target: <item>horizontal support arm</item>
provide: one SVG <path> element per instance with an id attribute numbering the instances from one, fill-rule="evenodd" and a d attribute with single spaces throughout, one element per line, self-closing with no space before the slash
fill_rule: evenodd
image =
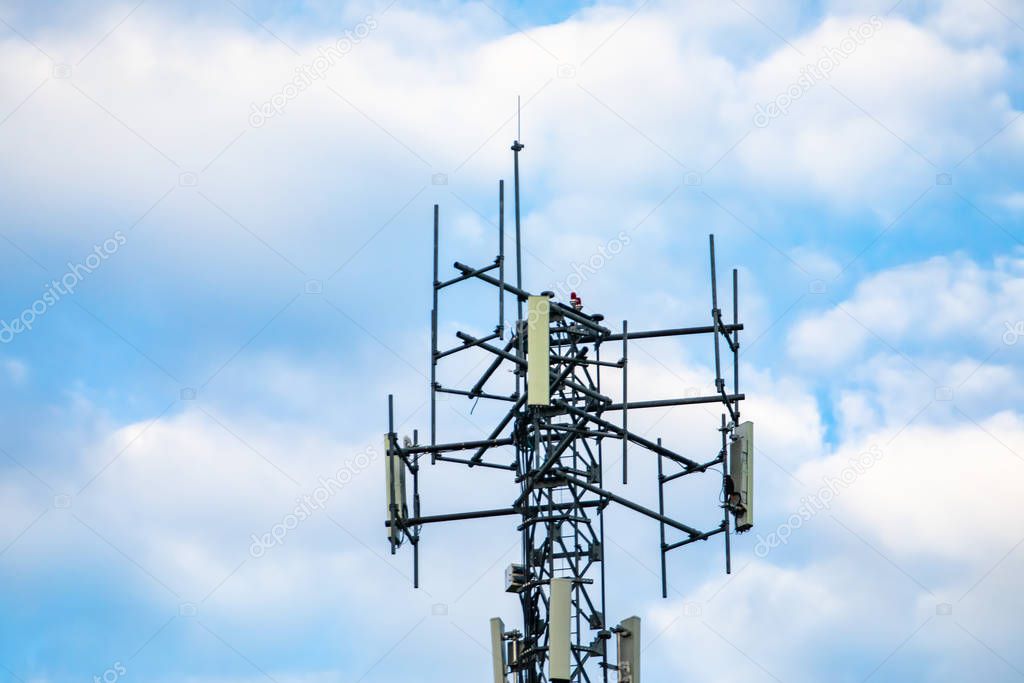
<path id="1" fill-rule="evenodd" d="M 496 332 L 472 342 L 464 341 L 462 345 L 442 352 L 438 352 L 435 356 L 436 361 L 440 359 L 456 353 L 485 343 L 498 338 L 500 333 Z"/>
<path id="2" fill-rule="evenodd" d="M 503 508 L 499 509 L 485 510 L 457 513 L 452 513 L 437 515 L 408 518 L 401 520 L 401 526 L 405 527 L 412 526 L 418 526 L 423 524 L 486 518 L 518 514 L 518 511 L 513 508 Z M 391 521 L 386 519 L 385 526 L 391 527 Z"/>
<path id="3" fill-rule="evenodd" d="M 596 416 L 590 413 L 562 401 L 555 401 L 553 403 L 573 414 L 582 417 L 606 430 L 663 456 L 673 461 L 695 470 L 700 468 L 699 463 L 676 453 L 655 443 Z"/>
<path id="4" fill-rule="evenodd" d="M 675 406 L 714 403 L 732 402 L 745 399 L 745 394 L 731 394 L 725 396 L 717 395 L 643 401 L 628 402 L 624 405 L 629 410 L 644 408 L 669 407 Z M 607 411 L 622 410 L 624 406 L 621 402 L 601 407 L 600 410 Z"/>
<path id="5" fill-rule="evenodd" d="M 404 454 L 429 453 L 440 453 L 450 451 L 457 451 L 475 449 L 483 447 L 501 446 L 512 445 L 512 438 L 505 438 L 503 439 L 492 439 L 449 443 L 445 444 L 429 445 L 422 445 L 398 448 L 395 449 Z"/>
<path id="6" fill-rule="evenodd" d="M 724 455 L 720 455 L 712 460 L 703 464 L 697 469 L 690 469 L 684 470 L 667 475 L 662 475 L 660 478 L 662 484 L 668 483 L 674 480 L 693 473 L 696 472 L 705 472 L 710 468 L 723 463 L 724 459 Z"/>
<path id="7" fill-rule="evenodd" d="M 704 334 L 710 334 L 716 331 L 715 325 L 699 326 L 632 332 L 628 332 L 628 340 L 655 338 Z M 728 333 L 744 329 L 742 322 L 737 324 L 723 324 L 719 326 L 719 331 Z M 620 332 L 601 338 L 601 341 L 620 341 L 624 338 Z"/>
<path id="8" fill-rule="evenodd" d="M 517 400 L 516 395 L 508 396 L 498 395 L 485 392 L 480 392 L 474 393 L 471 391 L 449 388 L 437 385 L 436 390 L 439 392 L 456 395 L 460 395 L 470 398 L 481 398 L 513 402 Z"/>
<path id="9" fill-rule="evenodd" d="M 463 271 L 463 275 L 458 276 L 449 280 L 435 285 L 436 289 L 441 289 L 477 276 L 500 267 L 500 262 L 496 260 L 492 265 L 477 269 L 467 272 Z"/>
<path id="10" fill-rule="evenodd" d="M 406 527 L 432 523 L 478 519 L 505 516 L 510 516 L 526 514 L 528 516 L 541 511 L 573 509 L 579 507 L 600 507 L 603 502 L 596 500 L 577 503 L 568 503 L 556 504 L 551 507 L 545 505 L 540 508 L 534 507 L 521 508 L 511 507 L 504 508 L 416 517 L 408 518 L 401 520 L 401 526 Z M 390 520 L 385 520 L 385 527 L 391 527 Z"/>
<path id="11" fill-rule="evenodd" d="M 699 536 L 703 533 L 698 530 L 622 497 L 581 480 L 564 474 L 564 470 L 558 470 L 570 484 L 574 485 L 612 501 L 688 534 L 692 537 Z"/>
<path id="12" fill-rule="evenodd" d="M 560 314 L 588 328 L 603 338 L 612 333 L 609 329 L 604 327 L 587 316 L 579 313 L 571 308 L 553 300 L 550 306 Z M 467 265 L 455 262 L 454 267 L 467 276 L 474 277 L 507 291 L 524 301 L 530 296 L 528 292 L 506 282 L 502 282 L 488 275 L 481 273 Z"/>
<path id="13" fill-rule="evenodd" d="M 450 462 L 467 465 L 470 467 L 477 466 L 496 469 L 500 469 L 514 472 L 518 468 L 513 464 L 507 464 L 493 463 L 481 461 L 473 461 L 466 459 L 442 455 L 435 455 L 435 459 L 439 461 Z"/>
<path id="14" fill-rule="evenodd" d="M 698 541 L 706 540 L 711 537 L 719 533 L 725 532 L 727 528 L 724 523 L 719 527 L 711 531 L 702 533 L 679 542 L 665 545 L 662 549 L 666 552 L 670 551 L 688 544 Z"/>

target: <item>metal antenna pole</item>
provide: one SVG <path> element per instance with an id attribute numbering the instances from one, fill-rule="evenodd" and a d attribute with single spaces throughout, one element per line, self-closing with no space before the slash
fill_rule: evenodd
<path id="1" fill-rule="evenodd" d="M 710 257 L 711 290 L 712 298 L 712 319 L 715 330 L 714 335 L 714 350 L 716 375 L 715 384 L 716 391 L 720 393 L 724 396 L 724 382 L 722 378 L 719 348 L 719 334 L 721 330 L 721 325 L 720 312 L 718 308 L 717 301 L 716 267 L 714 245 L 714 235 L 709 235 Z"/>
<path id="2" fill-rule="evenodd" d="M 414 517 L 420 517 L 421 513 L 420 508 L 419 485 L 419 459 L 420 455 L 417 454 L 413 456 L 414 467 L 412 471 L 413 475 L 413 511 Z M 413 575 L 414 589 L 419 589 L 419 549 L 418 545 L 419 537 L 419 526 L 414 529 L 412 541 L 413 547 L 413 556 L 414 570 Z M 419 435 L 418 430 L 413 429 L 413 446 L 419 446 Z"/>
<path id="3" fill-rule="evenodd" d="M 624 432 L 628 431 L 628 322 L 623 319 L 622 326 L 622 348 L 623 352 L 622 363 L 622 428 Z M 628 483 L 628 439 L 622 439 L 622 482 L 624 486 Z"/>
<path id="4" fill-rule="evenodd" d="M 600 436 L 596 438 L 597 460 L 597 480 L 600 487 L 604 488 L 603 473 L 603 447 L 604 437 Z M 606 573 L 606 563 L 600 562 L 600 577 L 601 591 L 600 596 L 601 604 L 607 608 Z M 601 389 L 601 344 L 599 340 L 594 346 L 597 365 L 595 371 L 598 393 Z M 603 648 L 601 665 L 603 683 L 608 683 L 609 666 L 607 648 Z M 602 549 L 605 544 L 605 517 L 602 510 L 599 514 L 599 528 L 598 541 Z M 608 629 L 606 615 L 602 612 L 601 619 L 601 626 L 602 630 Z M 598 412 L 599 418 L 602 413 Z"/>
<path id="5" fill-rule="evenodd" d="M 735 329 L 738 322 L 738 270 L 734 268 L 732 272 L 733 280 L 733 340 L 731 347 L 733 358 L 734 381 L 733 386 L 735 391 L 739 386 L 739 329 Z M 728 509 L 725 509 L 723 523 L 726 529 L 724 534 L 725 544 L 726 573 L 731 575 L 731 543 L 730 539 L 731 533 Z M 725 434 L 723 430 L 723 488 L 729 479 L 729 459 L 728 454 L 725 450 L 726 444 Z M 734 402 L 733 421 L 738 424 L 740 412 L 739 402 Z M 722 415 L 722 428 L 725 429 L 725 416 Z"/>
<path id="6" fill-rule="evenodd" d="M 734 342 L 732 347 L 733 353 L 734 379 L 733 385 L 734 387 L 734 393 L 738 393 L 739 381 L 739 330 L 734 328 L 733 335 Z M 732 272 L 733 276 L 733 327 L 736 328 L 738 323 L 738 270 L 734 268 Z M 739 420 L 740 410 L 738 402 L 736 402 L 733 418 L 736 423 Z"/>
<path id="7" fill-rule="evenodd" d="M 433 212 L 433 270 L 431 328 L 431 340 L 430 405 L 430 446 L 436 446 L 436 389 L 437 385 L 436 372 L 438 357 L 438 319 L 439 277 L 439 205 L 434 203 Z M 436 460 L 435 454 L 431 453 L 431 465 L 435 464 Z"/>
<path id="8" fill-rule="evenodd" d="M 520 190 L 519 153 L 525 147 L 517 138 L 511 148 L 514 153 L 514 200 L 516 255 L 516 287 L 522 291 L 522 258 Z M 517 297 L 517 310 L 518 320 L 523 320 L 522 307 L 523 301 L 522 297 Z"/>
<path id="9" fill-rule="evenodd" d="M 723 412 L 721 419 L 722 461 L 723 485 L 723 496 L 725 496 L 727 491 L 726 485 L 729 480 L 729 462 L 727 428 L 725 416 Z M 731 544 L 730 540 L 731 532 L 730 528 L 729 511 L 725 504 L 728 500 L 723 500 L 723 514 L 724 538 L 726 573 L 727 575 L 731 574 Z"/>
<path id="10" fill-rule="evenodd" d="M 666 545 L 665 538 L 665 523 L 659 520 L 660 544 L 660 553 L 661 577 L 662 597 L 667 599 Z M 659 501 L 659 514 L 664 516 L 665 512 L 664 505 L 664 485 L 663 462 L 663 455 L 658 452 L 657 457 L 658 491 Z M 662 440 L 659 436 L 657 440 L 657 446 L 662 447 Z"/>
<path id="11" fill-rule="evenodd" d="M 505 297 L 504 282 L 505 282 L 504 251 L 505 242 L 504 235 L 504 182 L 503 179 L 499 181 L 499 255 L 498 253 L 500 287 L 498 288 L 499 306 L 499 318 L 498 329 L 499 339 L 504 340 L 504 301 Z"/>

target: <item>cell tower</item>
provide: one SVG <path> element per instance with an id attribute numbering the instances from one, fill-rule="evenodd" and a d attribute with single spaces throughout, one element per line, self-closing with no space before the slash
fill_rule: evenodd
<path id="1" fill-rule="evenodd" d="M 493 262 L 479 268 L 455 262 L 453 277 L 442 281 L 439 274 L 439 207 L 433 206 L 433 305 L 431 313 L 430 443 L 421 445 L 417 436 L 400 440 L 395 432 L 393 395 L 388 397 L 388 431 L 386 438 L 387 529 L 392 555 L 406 540 L 413 546 L 414 586 L 419 587 L 419 542 L 424 524 L 504 516 L 517 517 L 522 557 L 506 570 L 506 591 L 519 594 L 522 626 L 507 631 L 501 618 L 490 621 L 494 683 L 515 683 L 608 682 L 611 672 L 620 683 L 640 683 L 640 619 L 633 616 L 610 628 L 605 612 L 604 513 L 609 506 L 622 506 L 659 523 L 662 596 L 667 598 L 666 555 L 671 551 L 722 533 L 724 539 L 726 571 L 730 571 L 730 531 L 746 531 L 752 527 L 752 424 L 740 421 L 739 361 L 738 275 L 732 270 L 732 322 L 724 322 L 719 304 L 713 235 L 710 239 L 711 324 L 631 332 L 624 320 L 619 333 L 603 325 L 603 315 L 585 313 L 575 292 L 567 303 L 556 301 L 551 291 L 534 295 L 522 287 L 519 156 L 524 147 L 517 139 L 514 145 L 515 284 L 505 280 L 504 181 L 499 181 L 498 253 Z M 714 354 L 714 395 L 638 401 L 629 395 L 629 342 L 687 335 L 710 335 Z M 420 514 L 419 474 L 427 454 L 431 463 L 508 470 L 519 489 L 508 507 L 431 515 Z M 629 415 L 637 409 L 719 403 L 723 409 L 720 424 L 721 450 L 696 460 L 629 430 Z M 497 289 L 498 317 L 494 332 L 480 337 L 458 331 L 459 344 L 443 351 L 438 346 L 438 303 L 441 292 L 471 280 Z M 699 529 L 665 515 L 667 485 L 682 477 L 706 472 L 719 467 L 722 479 L 722 523 L 709 530 Z M 459 395 L 508 407 L 485 440 L 439 441 L 437 433 L 437 394 Z M 628 483 L 628 455 L 646 454 L 657 459 L 659 506 L 655 511 L 605 488 L 604 450 L 613 443 L 621 449 L 622 483 Z M 441 360 L 472 348 L 482 349 L 493 359 L 471 387 L 447 387 L 436 381 Z M 514 374 L 515 391 L 507 396 L 487 387 L 502 368 Z M 602 393 L 602 379 L 622 382 L 620 403 Z M 506 334 L 506 297 L 514 297 L 516 317 Z M 723 376 L 723 358 L 732 354 L 731 389 Z M 499 447 L 513 447 L 513 462 L 497 460 Z M 615 636 L 618 656 L 612 663 L 607 643 Z M 406 486 L 411 481 L 411 511 Z"/>

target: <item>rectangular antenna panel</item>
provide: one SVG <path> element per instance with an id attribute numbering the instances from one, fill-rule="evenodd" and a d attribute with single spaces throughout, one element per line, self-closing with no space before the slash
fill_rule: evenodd
<path id="1" fill-rule="evenodd" d="M 738 505 L 733 508 L 736 512 L 735 527 L 737 532 L 743 532 L 752 528 L 754 520 L 753 507 L 753 426 L 752 422 L 748 421 L 736 426 L 730 454 L 730 474 L 734 487 L 734 491 L 739 497 Z"/>
<path id="2" fill-rule="evenodd" d="M 526 568 L 521 564 L 513 563 L 508 566 L 505 573 L 506 592 L 515 593 L 520 593 L 524 588 L 527 581 Z"/>
<path id="3" fill-rule="evenodd" d="M 527 331 L 527 404 L 533 406 L 550 406 L 550 369 L 549 346 L 550 324 L 550 299 L 546 296 L 529 296 L 528 300 Z"/>
<path id="4" fill-rule="evenodd" d="M 491 635 L 491 642 L 493 669 L 493 683 L 508 683 L 505 674 L 506 669 L 505 650 L 503 641 L 504 629 L 504 625 L 502 619 L 493 617 L 490 621 Z"/>
<path id="5" fill-rule="evenodd" d="M 641 621 L 639 617 L 634 616 L 624 620 L 619 626 L 617 633 L 618 665 L 618 683 L 640 683 Z"/>
<path id="6" fill-rule="evenodd" d="M 572 579 L 556 578 L 551 580 L 550 588 L 548 653 L 549 657 L 549 677 L 552 683 L 566 683 L 570 680 L 571 646 L 571 601 Z"/>
<path id="7" fill-rule="evenodd" d="M 400 543 L 402 537 L 399 522 L 405 515 L 407 510 L 406 497 L 406 470 L 404 462 L 398 454 L 391 451 L 390 438 L 385 434 L 385 450 L 387 517 L 390 523 L 388 530 L 389 538 L 394 545 Z"/>

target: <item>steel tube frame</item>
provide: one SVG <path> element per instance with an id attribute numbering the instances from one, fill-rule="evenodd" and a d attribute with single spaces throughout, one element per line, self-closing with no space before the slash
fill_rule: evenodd
<path id="1" fill-rule="evenodd" d="M 522 622 L 519 662 L 512 672 L 514 683 L 547 683 L 549 582 L 558 576 L 572 579 L 572 683 L 608 682 L 611 669 L 605 644 L 610 636 L 605 610 L 604 512 L 609 505 L 619 505 L 658 522 L 662 596 L 667 596 L 667 552 L 724 532 L 729 569 L 729 513 L 724 510 L 721 526 L 705 532 L 674 518 L 669 511 L 668 482 L 722 464 L 723 487 L 728 476 L 727 447 L 745 396 L 739 390 L 739 366 L 738 273 L 733 270 L 733 322 L 725 324 L 719 308 L 713 236 L 710 240 L 712 325 L 633 331 L 624 320 L 621 333 L 614 334 L 595 317 L 558 301 L 551 301 L 550 350 L 551 405 L 527 406 L 525 386 L 526 368 L 524 301 L 531 295 L 523 286 L 519 153 L 524 147 L 516 140 L 514 147 L 515 285 L 505 281 L 504 180 L 498 182 L 498 249 L 494 263 L 476 269 L 455 261 L 456 275 L 442 282 L 439 275 L 440 235 L 439 206 L 433 206 L 433 272 L 431 317 L 430 444 L 420 444 L 416 431 L 411 446 L 401 444 L 395 431 L 393 399 L 389 397 L 388 426 L 389 453 L 413 474 L 413 515 L 395 518 L 400 531 L 396 545 L 407 538 L 414 547 L 414 585 L 419 586 L 418 547 L 422 525 L 478 519 L 520 517 L 521 559 L 529 578 L 520 595 Z M 712 334 L 716 395 L 630 401 L 628 377 L 628 347 L 629 341 Z M 429 452 L 432 464 L 451 463 L 513 472 L 520 489 L 512 506 L 500 508 L 427 515 L 420 514 L 418 459 Z M 705 463 L 683 456 L 662 443 L 630 431 L 630 410 L 721 403 L 731 420 L 722 415 L 722 451 Z M 455 335 L 463 344 L 443 351 L 438 348 L 439 294 L 456 283 L 479 280 L 498 289 L 498 313 L 494 333 L 479 337 L 460 331 Z M 657 457 L 658 509 L 654 511 L 604 487 L 603 443 L 605 438 L 622 439 L 622 481 L 627 485 L 630 444 Z M 510 404 L 487 439 L 437 443 L 437 393 Z M 438 381 L 438 361 L 475 347 L 494 356 L 485 370 L 469 388 L 442 386 Z M 503 366 L 514 372 L 515 390 L 510 396 L 483 389 Z M 602 373 L 621 369 L 622 401 L 614 402 L 601 392 Z M 509 446 L 515 450 L 512 463 L 486 462 L 482 459 L 489 449 Z M 732 392 L 725 391 L 721 340 L 733 355 Z M 601 361 L 601 344 L 607 342 L 622 342 L 622 356 L 619 362 Z M 515 296 L 517 317 L 506 342 L 505 296 Z M 604 411 L 622 411 L 621 427 L 607 420 Z M 686 534 L 682 540 L 669 542 L 666 529 Z M 665 460 L 681 468 L 666 474 Z M 596 634 L 592 642 L 582 638 L 587 629 Z"/>
<path id="2" fill-rule="evenodd" d="M 604 339 L 611 335 L 611 331 L 584 315 L 579 314 L 570 307 L 555 301 L 551 303 L 553 315 L 557 313 L 586 327 Z M 501 288 L 517 297 L 520 304 L 532 295 L 520 287 L 501 282 L 486 274 L 476 273 L 473 277 L 496 287 Z M 464 273 L 472 273 L 475 269 L 456 261 L 453 266 Z"/>

